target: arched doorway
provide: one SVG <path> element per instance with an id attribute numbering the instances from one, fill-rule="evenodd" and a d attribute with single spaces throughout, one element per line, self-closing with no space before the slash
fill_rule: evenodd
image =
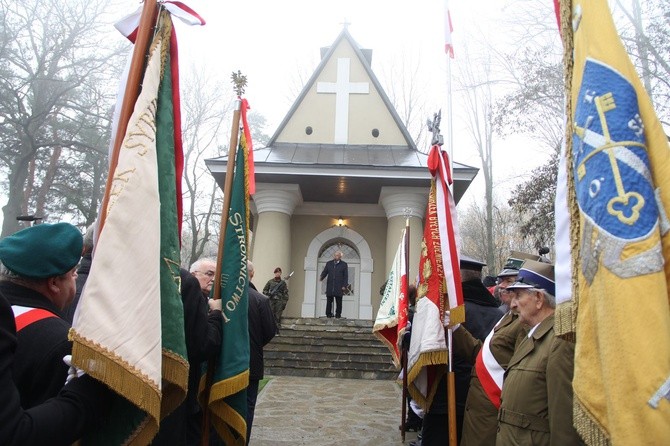
<path id="1" fill-rule="evenodd" d="M 352 285 L 352 293 L 343 297 L 343 318 L 372 320 L 371 290 L 371 278 L 373 270 L 373 263 L 369 246 L 366 240 L 357 232 L 348 228 L 330 228 L 315 236 L 309 246 L 304 260 L 305 274 L 304 298 L 301 313 L 301 317 L 318 317 L 325 316 L 325 297 L 323 283 L 318 280 L 326 262 L 332 259 L 334 252 L 339 248 L 343 253 L 343 260 L 347 262 L 349 267 L 349 281 Z"/>

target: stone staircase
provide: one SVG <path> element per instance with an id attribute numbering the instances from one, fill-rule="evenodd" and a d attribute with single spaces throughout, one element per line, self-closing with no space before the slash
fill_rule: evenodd
<path id="1" fill-rule="evenodd" d="M 394 367 L 389 350 L 372 333 L 373 322 L 367 320 L 315 318 L 283 318 L 280 332 L 264 349 L 265 374 L 277 376 L 294 376 L 338 378 L 395 380 L 399 373 Z"/>

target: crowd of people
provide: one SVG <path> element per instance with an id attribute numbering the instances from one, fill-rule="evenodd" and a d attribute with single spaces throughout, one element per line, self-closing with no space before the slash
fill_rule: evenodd
<path id="1" fill-rule="evenodd" d="M 93 255 L 93 229 L 89 228 L 84 238 L 76 227 L 66 223 L 34 225 L 0 240 L 0 401 L 0 445 L 70 445 L 80 438 L 85 431 L 95 429 L 107 416 L 113 392 L 103 384 L 71 366 L 72 343 L 68 340 L 68 333 Z M 184 330 L 189 366 L 188 388 L 185 400 L 162 421 L 152 445 L 200 445 L 203 413 L 197 398 L 202 363 L 220 354 L 223 334 L 222 301 L 209 298 L 216 273 L 216 259 L 204 258 L 192 263 L 190 270 L 180 269 L 181 295 L 184 312 Z M 263 376 L 263 348 L 278 332 L 277 325 L 281 312 L 273 313 L 269 297 L 258 292 L 250 281 L 248 316 L 250 351 L 250 381 L 247 390 L 247 445 L 250 438 L 259 383 Z M 212 429 L 210 444 L 222 444 Z M 283 306 L 288 298 L 288 289 L 284 281 Z M 248 262 L 249 279 L 253 278 L 253 264 Z"/>
<path id="2" fill-rule="evenodd" d="M 582 444 L 572 425 L 572 387 L 574 344 L 553 335 L 555 300 L 553 265 L 541 257 L 514 252 L 515 259 L 501 271 L 491 292 L 481 281 L 484 263 L 461 255 L 460 269 L 467 321 L 453 329 L 453 367 L 456 377 L 456 417 L 458 440 L 461 445 L 512 444 Z M 78 296 L 92 261 L 93 235 L 84 238 L 76 227 L 65 223 L 35 225 L 0 240 L 0 391 L 4 404 L 0 408 L 0 444 L 70 444 L 79 438 L 85 429 L 94 429 L 104 418 L 112 392 L 104 385 L 70 366 L 71 342 L 67 339 Z M 201 364 L 220 353 L 223 329 L 221 300 L 209 298 L 216 274 L 216 259 L 202 258 L 180 272 L 186 346 L 190 368 L 187 398 L 162 424 L 153 444 L 200 444 L 202 411 L 196 397 Z M 251 436 L 258 387 L 263 375 L 263 348 L 277 333 L 288 296 L 288 286 L 278 266 L 260 294 L 253 284 L 254 266 L 249 262 L 249 301 L 250 381 L 247 390 L 247 442 Z M 444 376 L 439 382 L 430 408 L 420 415 L 421 436 L 417 443 L 423 446 L 448 444 L 447 382 Z M 322 280 L 327 278 L 328 317 L 341 317 L 341 298 L 348 268 L 339 250 L 321 273 Z"/>
<path id="3" fill-rule="evenodd" d="M 455 384 L 457 443 L 462 446 L 479 445 L 577 445 L 584 444 L 573 426 L 572 414 L 574 353 L 574 343 L 554 336 L 554 317 L 555 303 L 554 267 L 545 257 L 515 252 L 498 276 L 495 285 L 489 290 L 484 286 L 481 275 L 484 264 L 461 255 L 460 268 L 465 309 L 465 323 L 451 327 L 453 335 L 453 369 L 455 373 Z M 414 446 L 449 445 L 447 390 L 446 373 L 439 382 L 430 409 L 423 415 L 422 430 Z M 451 325 L 447 313 L 444 323 L 445 329 Z"/>

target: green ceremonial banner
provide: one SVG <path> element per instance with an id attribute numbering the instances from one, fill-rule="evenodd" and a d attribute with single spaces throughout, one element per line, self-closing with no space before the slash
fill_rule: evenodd
<path id="1" fill-rule="evenodd" d="M 172 411 L 185 399 L 188 383 L 188 374 L 189 368 L 185 341 L 183 305 L 180 292 L 180 253 L 179 216 L 177 210 L 177 199 L 181 200 L 181 196 L 177 197 L 176 186 L 175 155 L 175 133 L 171 55 L 166 51 L 161 81 L 158 93 L 156 119 L 156 134 L 158 177 L 160 201 L 160 285 L 161 307 L 162 361 L 162 382 L 161 419 Z"/>
<path id="2" fill-rule="evenodd" d="M 249 380 L 248 294 L 249 281 L 247 267 L 249 194 L 248 189 L 247 145 L 243 134 L 237 151 L 235 170 L 231 194 L 230 208 L 225 235 L 224 253 L 221 270 L 221 295 L 224 320 L 222 350 L 217 362 L 209 402 L 214 427 L 227 445 L 244 445 L 246 437 L 246 415 L 247 409 L 246 390 Z"/>
<path id="3" fill-rule="evenodd" d="M 183 308 L 179 286 L 179 270 L 180 258 L 178 222 L 175 161 L 175 132 L 173 96 L 172 71 L 169 46 L 172 24 L 168 13 L 162 13 L 158 30 L 151 45 L 141 91 L 125 136 L 114 178 L 107 218 L 99 239 L 86 287 L 78 309 L 82 316 L 77 316 L 70 336 L 73 340 L 73 361 L 92 376 L 104 382 L 117 393 L 104 424 L 93 431 L 87 432 L 80 442 L 84 445 L 148 445 L 159 430 L 160 420 L 184 401 L 188 384 L 188 366 L 185 341 Z"/>

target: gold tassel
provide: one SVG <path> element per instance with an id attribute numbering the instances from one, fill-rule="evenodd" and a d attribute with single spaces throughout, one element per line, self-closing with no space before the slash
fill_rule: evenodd
<path id="1" fill-rule="evenodd" d="M 611 441 L 605 434 L 605 430 L 588 412 L 582 405 L 575 396 L 573 403 L 573 424 L 575 428 L 584 441 L 590 446 L 611 446 Z"/>

